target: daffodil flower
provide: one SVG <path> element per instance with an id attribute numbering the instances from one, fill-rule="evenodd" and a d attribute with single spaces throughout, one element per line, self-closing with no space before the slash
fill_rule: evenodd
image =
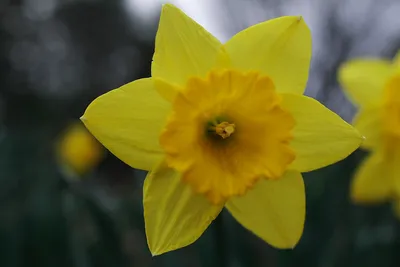
<path id="1" fill-rule="evenodd" d="M 152 77 L 134 81 L 99 97 L 90 104 L 82 118 L 88 129 L 114 154 L 132 167 L 150 171 L 144 183 L 144 215 L 148 245 L 153 256 L 186 246 L 197 240 L 224 207 L 245 227 L 276 248 L 293 248 L 298 242 L 302 234 L 305 217 L 305 190 L 301 172 L 307 172 L 336 162 L 346 157 L 360 145 L 362 138 L 355 129 L 315 100 L 302 95 L 306 85 L 311 54 L 311 34 L 302 17 L 291 16 L 278 18 L 255 25 L 237 34 L 226 43 L 222 44 L 198 24 L 173 5 L 163 5 L 156 41 L 152 67 Z"/>
<path id="2" fill-rule="evenodd" d="M 374 58 L 368 58 L 354 59 L 346 63 L 340 68 L 339 75 L 339 80 L 344 88 L 349 97 L 359 109 L 354 119 L 354 126 L 367 138 L 361 147 L 371 152 L 359 167 L 352 182 L 351 191 L 351 196 L 354 202 L 363 203 L 377 203 L 389 200 L 400 193 L 400 52 L 393 61 Z"/>
<path id="3" fill-rule="evenodd" d="M 72 176 L 82 176 L 90 171 L 103 159 L 104 155 L 103 148 L 81 123 L 75 122 L 67 127 L 65 131 L 59 140 L 57 140 L 56 153 L 62 167 L 62 169 Z"/>

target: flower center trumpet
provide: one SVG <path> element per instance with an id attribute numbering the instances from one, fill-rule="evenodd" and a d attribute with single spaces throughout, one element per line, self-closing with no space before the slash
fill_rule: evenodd
<path id="1" fill-rule="evenodd" d="M 173 168 L 182 173 L 182 180 L 191 185 L 195 192 L 205 194 L 210 201 L 215 204 L 223 203 L 232 196 L 242 195 L 262 177 L 266 179 L 277 179 L 281 177 L 295 157 L 294 151 L 290 148 L 289 143 L 292 138 L 291 130 L 296 126 L 292 115 L 281 106 L 281 99 L 277 93 L 271 79 L 256 72 L 243 73 L 232 70 L 210 71 L 205 79 L 194 77 L 189 80 L 185 88 L 177 93 L 172 105 L 172 112 L 160 137 L 160 143 L 166 154 L 166 161 L 169 167 Z M 206 169 L 208 174 L 203 175 Z"/>

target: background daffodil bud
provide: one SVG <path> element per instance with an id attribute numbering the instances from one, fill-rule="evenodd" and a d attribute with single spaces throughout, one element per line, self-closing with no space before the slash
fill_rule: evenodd
<path id="1" fill-rule="evenodd" d="M 78 122 L 68 126 L 58 141 L 56 152 L 63 168 L 74 175 L 81 176 L 91 171 L 103 158 L 105 154 L 105 150 L 83 125 Z"/>

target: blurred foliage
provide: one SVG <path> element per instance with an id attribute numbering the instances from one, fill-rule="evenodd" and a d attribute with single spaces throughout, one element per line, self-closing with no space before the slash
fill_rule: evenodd
<path id="1" fill-rule="evenodd" d="M 121 1 L 9 0 L 0 3 L 0 248 L 0 267 L 28 266 L 32 267 L 75 266 L 79 267 L 116 266 L 150 266 L 199 267 L 304 266 L 345 267 L 400 266 L 400 226 L 389 205 L 370 207 L 355 206 L 350 203 L 348 193 L 349 183 L 356 167 L 366 154 L 359 150 L 345 160 L 329 167 L 305 175 L 307 195 L 307 216 L 304 234 L 298 246 L 292 250 L 275 250 L 237 224 L 225 210 L 195 244 L 183 249 L 153 258 L 147 249 L 142 210 L 142 186 L 145 173 L 131 169 L 110 154 L 99 160 L 99 166 L 81 174 L 80 179 L 68 179 L 54 145 L 71 122 L 75 122 L 93 98 L 105 92 L 137 78 L 149 76 L 156 24 L 144 24 L 131 13 L 127 13 Z M 337 86 L 335 77 L 338 64 L 350 57 L 355 46 L 355 36 L 345 34 L 341 21 L 331 1 L 324 1 L 331 9 L 324 21 L 326 28 L 322 37 L 330 57 L 317 55 L 316 64 L 327 63 L 321 69 L 321 81 L 310 83 L 326 89 L 318 91 L 319 98 L 326 103 L 336 97 Z M 396 42 L 382 53 L 391 57 L 398 47 Z M 267 7 L 278 6 L 277 1 L 265 2 Z M 277 7 L 273 15 L 278 16 L 283 11 Z M 239 6 L 239 1 L 232 1 L 230 7 Z M 147 36 L 138 30 L 146 26 Z M 262 1 L 258 1 L 257 9 L 262 6 Z M 338 107 L 331 104 L 332 109 L 338 111 Z M 341 107 L 344 98 L 339 98 Z"/>

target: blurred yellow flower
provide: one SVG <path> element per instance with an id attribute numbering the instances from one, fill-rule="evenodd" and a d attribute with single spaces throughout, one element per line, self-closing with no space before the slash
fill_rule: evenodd
<path id="1" fill-rule="evenodd" d="M 346 157 L 360 145 L 362 138 L 355 129 L 315 100 L 302 95 L 307 82 L 311 51 L 311 34 L 303 19 L 295 16 L 283 17 L 258 24 L 239 33 L 223 45 L 202 27 L 174 6 L 168 4 L 163 6 L 156 41 L 152 67 L 152 77 L 134 81 L 99 97 L 90 104 L 81 119 L 98 140 L 117 156 L 132 167 L 150 171 L 144 184 L 144 215 L 148 244 L 153 256 L 186 246 L 196 241 L 224 207 L 245 227 L 270 244 L 278 248 L 293 248 L 302 236 L 305 214 L 305 190 L 301 172 L 310 171 L 336 162 Z"/>
<path id="2" fill-rule="evenodd" d="M 352 182 L 351 189 L 351 197 L 354 202 L 363 203 L 377 203 L 389 200 L 400 193 L 400 56 L 398 56 L 392 61 L 381 59 L 367 58 L 355 59 L 346 63 L 340 68 L 339 75 L 339 80 L 349 97 L 359 109 L 358 113 L 355 117 L 354 122 L 354 126 L 367 138 L 362 146 L 371 152 L 358 169 Z"/>
<path id="3" fill-rule="evenodd" d="M 104 155 L 104 151 L 102 147 L 98 142 L 81 123 L 74 123 L 68 127 L 58 141 L 57 150 L 57 154 L 62 165 L 65 168 L 74 175 L 82 175 L 93 169 L 100 161 Z"/>

